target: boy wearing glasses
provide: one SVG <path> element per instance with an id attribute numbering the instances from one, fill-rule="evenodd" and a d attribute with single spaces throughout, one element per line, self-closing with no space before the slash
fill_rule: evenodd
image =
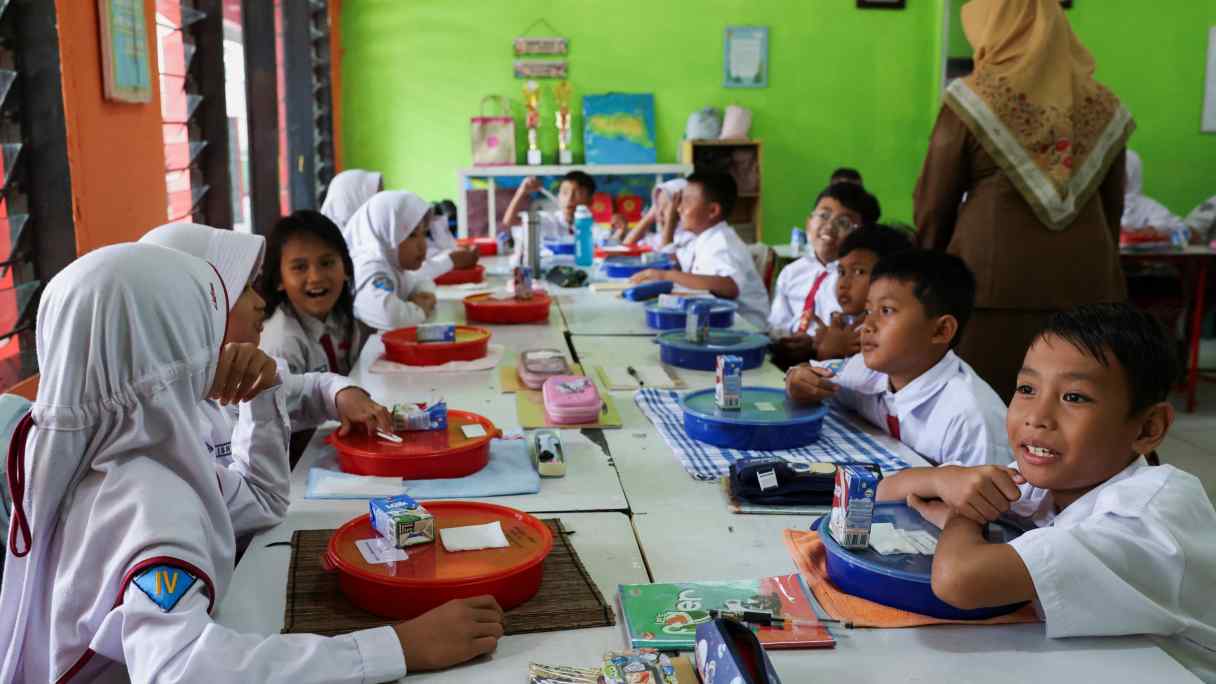
<path id="1" fill-rule="evenodd" d="M 774 291 L 768 321 L 773 342 L 773 362 L 784 368 L 815 358 L 815 339 L 811 336 L 829 324 L 833 314 L 841 310 L 835 296 L 838 267 L 836 263 L 840 246 L 845 237 L 859 227 L 873 225 L 881 215 L 879 201 L 861 186 L 854 183 L 834 183 L 820 193 L 805 225 L 811 252 L 782 269 Z"/>

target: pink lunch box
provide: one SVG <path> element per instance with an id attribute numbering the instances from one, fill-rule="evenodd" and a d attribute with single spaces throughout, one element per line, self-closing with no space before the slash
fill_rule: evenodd
<path id="1" fill-rule="evenodd" d="M 596 386 L 591 380 L 583 376 L 563 375 L 551 377 L 544 382 L 542 392 L 547 421 L 556 424 L 581 424 L 597 422 L 603 405 Z"/>
<path id="2" fill-rule="evenodd" d="M 531 389 L 540 389 L 548 378 L 560 375 L 570 375 L 572 370 L 563 353 L 559 349 L 545 349 L 526 350 L 520 354 L 517 372 L 521 383 Z"/>

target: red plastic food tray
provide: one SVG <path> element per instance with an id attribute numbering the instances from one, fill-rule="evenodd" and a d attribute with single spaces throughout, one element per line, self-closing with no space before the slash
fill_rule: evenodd
<path id="1" fill-rule="evenodd" d="M 417 327 L 400 328 L 384 334 L 382 339 L 385 349 L 385 356 L 391 361 L 413 366 L 431 366 L 440 365 L 452 361 L 468 361 L 484 358 L 487 354 L 491 333 L 487 329 L 465 326 L 456 326 L 456 342 L 433 342 L 421 343 L 417 341 Z"/>
<path id="2" fill-rule="evenodd" d="M 407 479 L 437 479 L 463 477 L 474 473 L 485 467 L 489 458 L 490 441 L 502 433 L 489 419 L 474 413 L 449 409 L 447 430 L 395 432 L 405 441 L 400 445 L 360 431 L 353 431 L 344 436 L 333 433 L 326 440 L 336 448 L 341 470 L 351 474 L 401 477 Z M 477 424 L 484 428 L 485 436 L 469 438 L 464 435 L 463 426 Z"/>
<path id="3" fill-rule="evenodd" d="M 470 283 L 481 283 L 484 279 L 485 267 L 479 264 L 475 264 L 472 268 L 464 269 L 454 269 L 435 278 L 434 282 L 439 285 L 452 285 Z"/>
<path id="4" fill-rule="evenodd" d="M 498 250 L 498 246 L 495 238 L 462 238 L 457 240 L 457 244 L 462 247 L 471 248 L 475 249 L 482 256 L 493 256 L 497 254 Z"/>
<path id="5" fill-rule="evenodd" d="M 366 514 L 347 522 L 332 535 L 325 558 L 326 566 L 339 573 L 339 589 L 355 605 L 377 615 L 399 619 L 410 619 L 453 599 L 491 594 L 505 611 L 524 603 L 537 593 L 543 576 L 543 561 L 554 545 L 553 533 L 538 519 L 524 512 L 493 504 L 473 502 L 436 501 L 422 504 L 435 518 L 436 541 L 407 547 L 408 559 L 391 563 L 368 564 L 354 542 L 377 537 Z M 439 538 L 439 529 L 490 523 L 499 520 L 510 547 L 471 551 L 447 552 Z"/>
<path id="6" fill-rule="evenodd" d="M 638 243 L 631 245 L 624 245 L 613 248 L 607 248 L 597 247 L 594 252 L 595 257 L 600 258 L 606 258 L 616 256 L 639 256 L 645 253 L 653 251 L 650 246 Z"/>
<path id="7" fill-rule="evenodd" d="M 548 319 L 551 300 L 548 295 L 542 292 L 536 292 L 530 300 L 501 299 L 493 299 L 490 294 L 471 295 L 463 300 L 467 319 L 471 322 L 506 324 L 516 324 L 540 322 Z"/>

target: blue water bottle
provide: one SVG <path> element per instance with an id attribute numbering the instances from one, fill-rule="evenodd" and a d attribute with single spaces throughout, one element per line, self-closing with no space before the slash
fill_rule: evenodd
<path id="1" fill-rule="evenodd" d="M 586 205 L 581 205 L 576 208 L 574 216 L 575 240 L 575 262 L 577 266 L 588 267 L 593 264 L 594 253 L 593 218 L 590 210 Z"/>

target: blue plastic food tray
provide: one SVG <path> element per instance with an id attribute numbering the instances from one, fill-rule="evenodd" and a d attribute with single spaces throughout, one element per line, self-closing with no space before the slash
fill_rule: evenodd
<path id="1" fill-rule="evenodd" d="M 673 263 L 667 259 L 661 259 L 649 262 L 644 262 L 642 257 L 612 257 L 604 260 L 602 267 L 603 276 L 614 278 L 628 278 L 639 272 L 649 269 L 662 270 L 669 270 L 673 268 Z"/>
<path id="2" fill-rule="evenodd" d="M 575 241 L 543 241 L 543 247 L 550 250 L 555 255 L 575 255 Z"/>
<path id="3" fill-rule="evenodd" d="M 661 307 L 655 302 L 645 307 L 647 325 L 652 329 L 663 330 L 683 329 L 686 324 L 687 313 L 685 309 L 670 308 Z M 734 302 L 723 300 L 714 300 L 709 316 L 709 324 L 711 328 L 729 328 L 733 326 L 735 314 L 739 306 Z"/>
<path id="4" fill-rule="evenodd" d="M 767 451 L 799 448 L 818 440 L 823 420 L 829 410 L 825 405 L 803 406 L 787 401 L 785 391 L 779 388 L 743 387 L 741 393 L 741 410 L 718 410 L 715 400 L 715 390 L 709 389 L 692 392 L 683 396 L 681 402 L 684 413 L 684 427 L 690 438 L 724 448 Z"/>
<path id="5" fill-rule="evenodd" d="M 624 299 L 632 301 L 643 301 L 656 298 L 663 294 L 667 294 L 673 291 L 674 287 L 674 283 L 670 281 L 652 281 L 623 290 L 621 294 Z"/>
<path id="6" fill-rule="evenodd" d="M 870 547 L 863 550 L 851 550 L 841 547 L 828 530 L 829 516 L 822 516 L 811 527 L 818 531 L 825 546 L 828 576 L 834 585 L 844 592 L 899 609 L 946 620 L 980 620 L 1011 613 L 1023 606 L 1025 602 L 997 607 L 972 610 L 957 609 L 936 597 L 931 588 L 932 556 L 920 554 L 896 554 L 884 556 Z M 903 503 L 876 504 L 873 521 L 892 523 L 899 529 L 927 531 L 937 539 L 941 531 Z M 1011 523 L 1002 520 L 988 526 L 986 534 L 991 542 L 1006 542 L 1021 535 L 1022 531 Z"/>
<path id="7" fill-rule="evenodd" d="M 661 362 L 687 369 L 711 371 L 716 370 L 716 359 L 718 355 L 731 354 L 742 357 L 742 370 L 755 369 L 763 363 L 769 343 L 768 337 L 761 334 L 715 329 L 710 329 L 706 343 L 696 344 L 687 341 L 685 330 L 675 330 L 662 333 L 656 337 L 660 347 Z"/>

